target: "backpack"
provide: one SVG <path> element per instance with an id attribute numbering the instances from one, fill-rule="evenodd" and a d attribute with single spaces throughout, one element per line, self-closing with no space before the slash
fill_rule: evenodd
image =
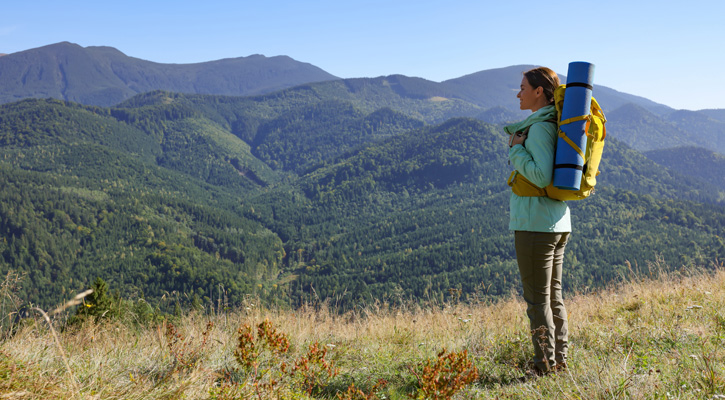
<path id="1" fill-rule="evenodd" d="M 590 114 L 571 118 L 564 121 L 547 121 L 557 124 L 558 136 L 575 149 L 584 159 L 583 171 L 579 190 L 570 190 L 555 188 L 551 182 L 546 188 L 541 188 L 535 185 L 517 171 L 513 171 L 507 182 L 515 194 L 524 197 L 535 197 L 546 196 L 553 199 L 563 201 L 584 199 L 593 194 L 596 183 L 596 178 L 600 172 L 598 168 L 601 161 L 606 133 L 605 125 L 606 119 L 602 110 L 597 101 L 592 97 L 590 108 Z M 584 152 L 560 129 L 562 125 L 587 119 L 586 129 L 587 143 Z M 554 93 L 557 120 L 561 118 L 561 112 L 563 105 L 566 85 L 560 85 Z"/>

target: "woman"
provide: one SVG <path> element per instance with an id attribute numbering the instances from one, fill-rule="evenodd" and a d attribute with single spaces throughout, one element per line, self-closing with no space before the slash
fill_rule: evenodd
<path id="1" fill-rule="evenodd" d="M 568 341 L 567 313 L 562 300 L 562 259 L 571 228 L 569 208 L 565 202 L 545 197 L 523 197 L 512 193 L 510 201 L 510 230 L 515 231 L 515 247 L 531 329 L 534 348 L 534 373 L 540 375 L 566 368 Z M 554 91 L 559 85 L 558 75 L 549 68 L 539 67 L 523 73 L 520 91 L 517 95 L 522 110 L 532 110 L 532 114 L 523 121 L 503 128 L 511 137 L 510 142 L 509 159 L 516 171 L 538 187 L 544 188 L 552 182 L 555 149 L 557 137 L 556 112 L 554 105 Z"/>

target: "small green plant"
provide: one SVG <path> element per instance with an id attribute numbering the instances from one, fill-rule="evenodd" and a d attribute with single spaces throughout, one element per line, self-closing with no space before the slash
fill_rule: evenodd
<path id="1" fill-rule="evenodd" d="M 528 349 L 525 349 L 525 343 L 528 343 L 521 337 L 513 337 L 507 336 L 495 342 L 491 349 L 493 353 L 492 359 L 495 363 L 504 365 L 509 368 L 519 369 L 526 365 L 527 359 Z"/>
<path id="2" fill-rule="evenodd" d="M 96 323 L 105 318 L 111 319 L 117 316 L 117 311 L 112 307 L 114 300 L 108 293 L 108 285 L 102 278 L 98 277 L 95 281 L 91 293 L 83 299 L 83 301 L 76 310 L 75 316 L 69 321 L 71 324 L 78 323 L 88 318 L 93 318 Z"/>
<path id="3" fill-rule="evenodd" d="M 427 360 L 420 373 L 411 369 L 411 371 L 418 381 L 418 392 L 408 396 L 414 399 L 430 399 L 434 400 L 443 399 L 449 399 L 458 391 L 478 378 L 478 370 L 468 358 L 467 351 L 447 353 L 444 348 L 438 355 L 435 361 Z"/>

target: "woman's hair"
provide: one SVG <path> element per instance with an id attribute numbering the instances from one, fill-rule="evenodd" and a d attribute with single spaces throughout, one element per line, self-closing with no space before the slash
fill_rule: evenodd
<path id="1" fill-rule="evenodd" d="M 538 87 L 542 87 L 546 98 L 549 104 L 554 103 L 554 90 L 560 85 L 560 81 L 556 72 L 546 67 L 540 67 L 529 70 L 523 73 L 529 84 L 535 89 Z"/>

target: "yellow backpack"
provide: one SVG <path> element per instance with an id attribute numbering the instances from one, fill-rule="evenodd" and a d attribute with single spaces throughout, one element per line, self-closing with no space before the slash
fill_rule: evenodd
<path id="1" fill-rule="evenodd" d="M 535 197 L 546 196 L 550 198 L 563 201 L 570 200 L 580 200 L 586 198 L 593 193 L 596 182 L 596 178 L 600 172 L 598 168 L 601 161 L 606 133 L 605 125 L 606 119 L 602 110 L 597 101 L 591 98 L 590 114 L 571 118 L 563 121 L 558 121 L 558 135 L 584 158 L 583 172 L 579 190 L 568 190 L 556 188 L 551 182 L 546 188 L 541 188 L 532 183 L 521 174 L 514 170 L 507 181 L 516 195 L 526 197 Z M 561 130 L 561 126 L 580 120 L 587 120 L 586 128 L 587 142 L 586 148 L 582 150 Z M 554 92 L 557 120 L 560 119 L 563 105 L 566 85 L 560 85 Z"/>

